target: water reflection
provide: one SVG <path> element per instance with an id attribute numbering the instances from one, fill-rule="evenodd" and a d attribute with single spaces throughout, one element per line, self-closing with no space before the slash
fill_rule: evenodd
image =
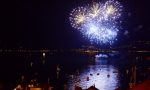
<path id="1" fill-rule="evenodd" d="M 101 60 L 99 59 L 98 61 L 96 58 L 96 61 L 94 65 L 89 65 L 85 67 L 82 70 L 81 69 L 79 74 L 77 73 L 74 74 L 74 76 L 70 77 L 68 83 L 69 90 L 74 90 L 74 86 L 77 85 L 83 88 L 83 89 L 87 89 L 89 87 L 93 85 L 95 85 L 95 87 L 101 90 L 112 90 L 116 89 L 119 85 L 119 77 L 117 68 L 113 67 L 115 66 L 109 65 L 107 63 L 107 59 Z"/>

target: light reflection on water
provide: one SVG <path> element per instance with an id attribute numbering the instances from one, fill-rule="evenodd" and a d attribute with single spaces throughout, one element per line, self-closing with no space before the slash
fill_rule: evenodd
<path id="1" fill-rule="evenodd" d="M 90 65 L 86 67 L 85 67 L 81 70 L 79 74 L 76 73 L 74 76 L 75 77 L 70 77 L 68 83 L 68 85 L 69 89 L 67 90 L 74 90 L 74 86 L 77 85 L 81 87 L 83 88 L 81 89 L 86 89 L 91 86 L 94 85 L 95 85 L 95 87 L 101 90 L 115 90 L 119 85 L 119 77 L 117 68 L 114 67 L 114 66 L 106 64 L 106 63 L 104 64 L 103 62 L 106 62 L 106 58 L 105 60 L 96 60 L 96 63 L 94 65 Z M 89 77 L 89 80 L 87 80 L 87 77 Z M 109 76 L 110 74 L 110 78 Z"/>

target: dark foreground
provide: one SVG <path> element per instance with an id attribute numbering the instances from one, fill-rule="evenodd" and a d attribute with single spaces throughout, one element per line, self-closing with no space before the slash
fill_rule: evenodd
<path id="1" fill-rule="evenodd" d="M 37 88 L 40 87 L 45 88 L 44 90 L 74 90 L 76 85 L 84 89 L 88 89 L 89 87 L 93 85 L 97 88 L 101 90 L 116 90 L 114 89 L 123 90 L 129 90 L 132 86 L 132 90 L 149 90 L 150 70 L 150 62 L 149 58 L 150 54 L 129 53 L 124 53 L 118 54 L 113 57 L 105 58 L 101 58 L 95 59 L 95 56 L 84 55 L 76 54 L 63 53 L 59 54 L 52 54 L 46 53 L 46 56 L 40 53 L 32 54 L 34 53 L 17 53 L 9 54 L 8 53 L 0 56 L 1 60 L 0 71 L 1 69 L 0 82 L 0 90 L 12 90 L 16 87 L 20 88 L 20 84 L 23 88 L 23 90 L 42 90 L 44 89 Z M 36 88 L 37 89 L 30 88 L 32 87 Z"/>

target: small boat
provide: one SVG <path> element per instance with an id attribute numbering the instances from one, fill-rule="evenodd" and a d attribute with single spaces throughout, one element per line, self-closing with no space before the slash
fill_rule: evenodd
<path id="1" fill-rule="evenodd" d="M 93 76 L 93 74 L 90 74 L 90 76 Z"/>
<path id="2" fill-rule="evenodd" d="M 106 59 L 110 57 L 106 54 L 98 54 L 100 55 L 95 55 L 95 59 Z"/>
<path id="3" fill-rule="evenodd" d="M 107 77 L 109 78 L 110 76 L 108 73 Z"/>

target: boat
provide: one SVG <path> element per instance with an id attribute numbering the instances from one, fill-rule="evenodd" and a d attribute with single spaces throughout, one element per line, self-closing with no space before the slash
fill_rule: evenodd
<path id="1" fill-rule="evenodd" d="M 95 55 L 95 58 L 96 60 L 101 59 L 108 59 L 110 57 L 106 54 L 97 54 L 99 55 Z"/>

